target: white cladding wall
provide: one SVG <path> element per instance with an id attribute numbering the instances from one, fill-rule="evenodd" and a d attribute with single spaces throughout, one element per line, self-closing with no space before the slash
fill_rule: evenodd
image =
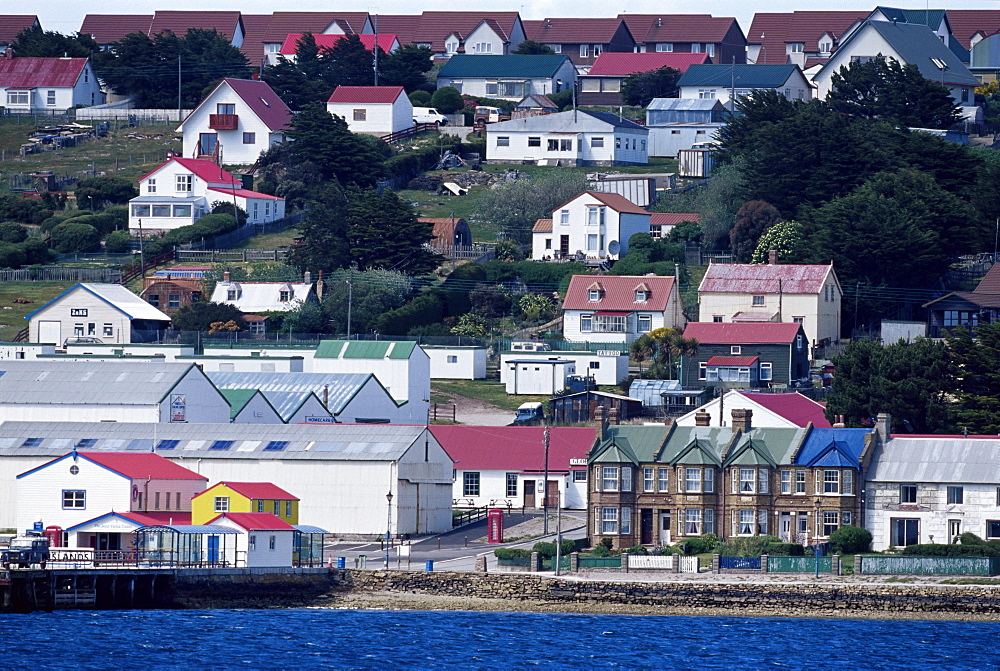
<path id="1" fill-rule="evenodd" d="M 0 361 L 13 360 L 34 360 L 40 355 L 49 355 L 54 354 L 55 350 L 54 344 L 21 343 L 0 343 Z"/>
<path id="2" fill-rule="evenodd" d="M 370 379 L 337 415 L 337 421 L 344 423 L 356 423 L 364 419 L 388 419 L 391 424 L 406 424 L 410 417 L 409 403 L 399 406 L 393 399 L 378 383 L 377 379 Z"/>
<path id="3" fill-rule="evenodd" d="M 189 423 L 229 423 L 230 405 L 204 374 L 196 368 L 192 368 L 161 402 L 159 422 L 183 421 Z M 172 406 L 178 399 L 184 402 L 184 419 L 174 418 Z M 136 421 L 134 420 L 118 420 L 122 421 Z"/>
<path id="4" fill-rule="evenodd" d="M 510 371 L 507 363 L 510 359 L 527 360 L 548 360 L 559 359 L 568 360 L 574 363 L 577 374 L 594 377 L 596 383 L 600 385 L 615 385 L 623 379 L 628 376 L 628 355 L 609 355 L 572 351 L 550 351 L 535 353 L 509 352 L 501 354 L 500 377 L 500 382 L 506 382 Z"/>
<path id="5" fill-rule="evenodd" d="M 643 128 L 615 128 L 609 125 L 607 130 L 598 132 L 562 133 L 550 133 L 535 131 L 487 130 L 487 159 L 499 161 L 542 160 L 563 159 L 605 164 L 618 163 L 643 164 L 648 163 L 648 131 Z M 554 142 L 556 149 L 550 149 L 550 141 Z M 501 138 L 507 138 L 505 146 Z M 569 144 L 564 146 L 566 140 Z"/>
<path id="6" fill-rule="evenodd" d="M 83 288 L 78 287 L 62 297 L 56 302 L 42 309 L 31 317 L 29 324 L 29 340 L 38 343 L 55 344 L 61 346 L 66 339 L 77 335 L 98 337 L 105 343 L 131 343 L 131 321 L 127 315 Z M 78 311 L 82 316 L 73 316 L 70 311 Z"/>
<path id="7" fill-rule="evenodd" d="M 423 347 L 429 358 L 430 375 L 432 379 L 484 379 L 486 375 L 487 353 L 485 348 L 461 347 Z"/>
<path id="8" fill-rule="evenodd" d="M 532 481 L 537 486 L 545 476 L 540 473 L 536 474 L 513 471 L 485 470 L 479 471 L 456 470 L 451 495 L 458 505 L 478 507 L 521 507 L 524 502 L 524 493 L 525 481 Z M 587 480 L 575 481 L 572 474 L 563 474 L 549 473 L 549 481 L 558 483 L 563 509 L 586 509 L 587 493 Z M 479 495 L 466 495 L 465 484 L 465 472 L 479 473 Z M 507 487 L 508 474 L 516 477 L 516 491 L 512 494 Z M 534 499 L 536 507 L 541 507 L 542 497 L 536 492 Z"/>
<path id="9" fill-rule="evenodd" d="M 562 236 L 568 236 L 569 254 L 581 253 L 588 257 L 604 257 L 616 259 L 628 252 L 628 238 L 637 233 L 649 233 L 649 214 L 621 213 L 606 205 L 595 196 L 585 192 L 552 213 L 552 233 L 533 235 L 533 257 L 537 259 L 551 254 L 562 247 Z M 604 224 L 587 222 L 592 207 L 602 208 L 604 213 Z M 619 242 L 620 252 L 612 254 L 608 251 L 612 241 Z M 551 241 L 551 249 L 545 249 L 544 240 L 547 236 Z"/>
<path id="10" fill-rule="evenodd" d="M 789 76 L 781 85 L 771 88 L 761 88 L 766 91 L 772 90 L 791 100 L 794 99 L 807 100 L 812 97 L 812 89 L 803 77 L 793 70 Z M 702 99 L 707 98 L 716 99 L 724 103 L 729 102 L 733 88 L 724 85 L 720 86 L 684 86 L 679 89 L 679 99 Z M 749 90 L 736 88 L 736 100 L 749 94 Z"/>
<path id="11" fill-rule="evenodd" d="M 284 422 L 275 410 L 266 400 L 262 394 L 255 394 L 240 411 L 238 415 L 232 419 L 233 423 L 244 424 L 280 424 Z"/>
<path id="12" fill-rule="evenodd" d="M 329 113 L 341 117 L 346 121 L 351 132 L 378 135 L 385 135 L 413 127 L 413 105 L 403 92 L 393 103 L 354 103 L 328 102 L 326 106 Z"/>
<path id="13" fill-rule="evenodd" d="M 731 426 L 731 411 L 735 409 L 752 409 L 752 426 L 759 427 L 796 428 L 796 424 L 767 409 L 755 403 L 738 392 L 727 392 L 722 405 L 722 410 L 727 416 L 722 418 L 723 426 Z M 720 407 L 719 399 L 714 399 L 681 416 L 673 421 L 679 426 L 696 426 L 695 414 L 704 410 L 710 414 L 710 426 L 720 426 Z"/>
<path id="14" fill-rule="evenodd" d="M 312 372 L 335 373 L 370 373 L 375 375 L 396 401 L 407 401 L 404 410 L 406 421 L 423 424 L 426 420 L 430 395 L 430 366 L 429 357 L 418 346 L 408 359 L 314 358 Z"/>
<path id="15" fill-rule="evenodd" d="M 294 348 L 288 349 L 284 348 L 271 350 L 263 349 L 216 347 L 207 346 L 203 348 L 204 356 L 241 358 L 250 357 L 271 357 L 275 358 L 296 357 L 302 357 L 302 369 L 297 371 L 293 370 L 289 372 L 315 372 L 313 365 L 313 360 L 316 351 L 315 347 L 298 349 Z"/>
<path id="16" fill-rule="evenodd" d="M 465 37 L 465 53 L 476 55 L 504 55 L 508 53 L 507 46 L 501 37 L 486 23 L 482 23 Z M 517 48 L 513 44 L 511 48 Z"/>
<path id="17" fill-rule="evenodd" d="M 4 489 L 16 490 L 17 502 L 15 518 L 8 520 L 9 515 L 4 515 L 5 524 L 21 531 L 32 528 L 33 523 L 40 520 L 44 526 L 57 525 L 65 529 L 114 510 L 129 511 L 132 505 L 131 492 L 132 481 L 103 467 L 83 459 L 74 460 L 69 458 L 17 480 L 5 478 Z M 84 509 L 63 509 L 63 490 L 86 491 Z M 75 476 L 70 473 L 70 469 L 75 464 L 80 470 Z"/>
<path id="18" fill-rule="evenodd" d="M 649 127 L 649 157 L 665 157 L 676 158 L 680 150 L 691 149 L 696 143 L 709 142 L 715 139 L 716 134 L 723 124 L 704 124 L 681 124 Z"/>
<path id="19" fill-rule="evenodd" d="M 235 538 L 236 555 L 241 558 L 245 557 L 245 566 L 249 568 L 264 567 L 288 567 L 292 566 L 294 547 L 294 532 L 290 530 L 247 530 L 240 526 L 230 519 L 224 517 L 213 521 L 210 524 L 227 527 L 240 532 L 238 536 L 225 536 L 225 544 L 231 544 Z M 270 547 L 273 540 L 274 548 Z M 253 541 L 251 549 L 251 536 Z"/>
<path id="20" fill-rule="evenodd" d="M 545 360 L 526 363 L 518 359 L 506 363 L 507 370 L 506 375 L 505 387 L 508 394 L 552 395 L 565 389 L 567 376 L 576 374 L 576 368 L 573 362 L 564 360 L 558 361 Z"/>
<path id="21" fill-rule="evenodd" d="M 315 417 L 324 418 L 331 417 L 331 415 L 316 396 L 309 396 L 303 404 L 289 418 L 287 424 L 294 424 L 305 423 L 308 417 Z"/>
<path id="22" fill-rule="evenodd" d="M 840 340 L 840 329 L 842 298 L 840 289 L 832 276 L 828 276 L 819 294 L 764 293 L 764 306 L 753 306 L 753 294 L 745 293 L 699 292 L 699 321 L 713 321 L 715 316 L 721 316 L 724 322 L 731 322 L 734 315 L 739 312 L 757 314 L 773 314 L 781 312 L 776 321 L 790 322 L 800 317 L 807 340 L 813 344 L 828 338 L 832 341 Z M 833 296 L 833 300 L 826 300 L 827 291 Z"/>
<path id="23" fill-rule="evenodd" d="M 179 357 L 193 355 L 195 349 L 191 346 L 162 344 L 129 344 L 117 345 L 95 344 L 67 344 L 65 348 L 67 355 L 94 355 L 99 356 L 104 355 L 113 360 L 120 360 L 119 355 L 141 357 L 162 356 L 164 362 L 173 362 Z"/>
<path id="24" fill-rule="evenodd" d="M 195 158 L 201 133 L 215 133 L 221 146 L 222 163 L 229 165 L 251 165 L 257 160 L 261 152 L 282 141 L 284 135 L 280 132 L 272 132 L 231 88 L 228 84 L 223 83 L 195 109 L 183 124 L 183 157 Z M 238 128 L 234 130 L 214 130 L 209 128 L 209 116 L 217 113 L 217 106 L 219 104 L 235 104 L 235 112 L 238 117 Z M 254 133 L 254 143 L 244 144 L 244 133 Z"/>
<path id="25" fill-rule="evenodd" d="M 564 310 L 563 331 L 564 339 L 571 342 L 618 343 L 628 343 L 642 335 L 638 330 L 638 314 L 650 315 L 652 330 L 662 327 L 682 328 L 684 323 L 682 318 L 668 319 L 667 316 L 678 312 L 676 304 L 676 293 L 672 293 L 667 311 L 649 311 L 633 312 L 626 316 L 626 332 L 622 333 L 586 332 L 581 331 L 581 315 L 591 315 L 596 311 L 570 310 Z"/>
<path id="26" fill-rule="evenodd" d="M 193 356 L 183 357 L 180 361 L 196 363 L 207 372 L 303 372 L 303 360 L 299 358 L 292 358 L 285 356 L 250 356 L 249 352 L 244 356 L 237 354 L 231 355 Z"/>

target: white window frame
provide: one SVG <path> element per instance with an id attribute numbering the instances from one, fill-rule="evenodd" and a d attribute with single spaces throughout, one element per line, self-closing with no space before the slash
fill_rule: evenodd
<path id="1" fill-rule="evenodd" d="M 654 467 L 643 467 L 643 492 L 653 492 L 655 483 L 654 476 Z"/>
<path id="2" fill-rule="evenodd" d="M 684 489 L 685 492 L 696 493 L 702 493 L 702 468 L 685 468 Z"/>
<path id="3" fill-rule="evenodd" d="M 657 469 L 657 488 L 660 493 L 667 493 L 669 490 L 669 468 L 661 467 Z"/>
<path id="4" fill-rule="evenodd" d="M 619 531 L 619 511 L 617 507 L 608 507 L 600 507 L 601 514 L 600 521 L 600 534 L 605 535 L 618 535 Z"/>
<path id="5" fill-rule="evenodd" d="M 177 192 L 188 193 L 192 192 L 193 186 L 193 175 L 189 174 L 179 174 L 175 176 L 175 189 Z"/>
<path id="6" fill-rule="evenodd" d="M 656 43 L 656 52 L 661 53 L 671 53 L 674 51 L 674 47 L 673 43 Z"/>
<path id="7" fill-rule="evenodd" d="M 714 484 L 715 480 L 714 475 L 715 471 L 712 467 L 702 468 L 703 482 L 703 489 L 704 493 L 714 493 Z"/>
<path id="8" fill-rule="evenodd" d="M 794 494 L 806 494 L 806 470 L 795 470 L 795 487 Z"/>
<path id="9" fill-rule="evenodd" d="M 214 498 L 214 512 L 220 512 L 222 513 L 229 512 L 230 508 L 230 497 L 224 496 L 218 496 Z"/>
<path id="10" fill-rule="evenodd" d="M 685 510 L 685 526 L 684 531 L 685 535 L 691 535 L 700 536 L 702 533 L 702 510 L 699 508 L 689 508 Z"/>
<path id="11" fill-rule="evenodd" d="M 463 474 L 463 496 L 468 497 L 477 497 L 481 495 L 481 479 L 480 472 L 466 471 Z"/>
<path id="12" fill-rule="evenodd" d="M 780 494 L 791 494 L 792 484 L 791 470 L 780 470 Z"/>
<path id="13" fill-rule="evenodd" d="M 619 491 L 619 468 L 612 466 L 602 466 L 601 491 L 610 492 Z"/>
<path id="14" fill-rule="evenodd" d="M 833 469 L 827 469 L 823 471 L 823 493 L 839 495 L 840 493 L 840 471 Z"/>
<path id="15" fill-rule="evenodd" d="M 739 486 L 738 493 L 743 494 L 756 494 L 756 474 L 755 469 L 749 468 L 738 468 L 739 480 L 738 482 Z"/>

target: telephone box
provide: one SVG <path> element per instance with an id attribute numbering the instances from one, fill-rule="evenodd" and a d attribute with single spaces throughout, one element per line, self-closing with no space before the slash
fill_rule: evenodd
<path id="1" fill-rule="evenodd" d="M 488 511 L 487 520 L 487 525 L 488 529 L 487 538 L 487 543 L 503 543 L 504 527 L 503 509 L 498 508 L 493 508 Z"/>
<path id="2" fill-rule="evenodd" d="M 63 529 L 58 526 L 46 526 L 43 535 L 49 540 L 49 547 L 54 548 L 63 546 Z"/>

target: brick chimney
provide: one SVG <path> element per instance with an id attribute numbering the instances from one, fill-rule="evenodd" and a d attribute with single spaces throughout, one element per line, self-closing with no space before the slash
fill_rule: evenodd
<path id="1" fill-rule="evenodd" d="M 223 282 L 227 284 L 231 282 L 231 274 L 229 271 L 225 271 L 223 277 Z"/>
<path id="2" fill-rule="evenodd" d="M 883 444 L 887 442 L 891 439 L 891 415 L 888 413 L 878 413 L 875 424 L 875 431 L 879 439 Z"/>
<path id="3" fill-rule="evenodd" d="M 845 428 L 846 426 L 844 418 L 844 415 L 835 415 L 835 421 L 832 426 L 835 428 Z"/>
<path id="4" fill-rule="evenodd" d="M 598 425 L 601 439 L 606 438 L 608 426 L 608 421 L 605 415 L 605 409 L 603 405 L 598 405 L 594 411 L 594 420 Z"/>
<path id="5" fill-rule="evenodd" d="M 749 431 L 752 427 L 751 423 L 752 415 L 752 410 L 748 409 L 734 409 L 731 411 L 732 415 L 732 429 L 735 434 L 738 431 L 742 433 Z"/>
<path id="6" fill-rule="evenodd" d="M 773 265 L 778 264 L 778 250 L 772 248 L 768 252 L 768 264 Z"/>
<path id="7" fill-rule="evenodd" d="M 619 424 L 618 408 L 614 407 L 611 407 L 608 412 L 608 418 L 609 424 L 615 425 Z"/>
<path id="8" fill-rule="evenodd" d="M 696 426 L 702 426 L 706 427 L 710 426 L 711 417 L 709 413 L 703 410 L 697 412 L 695 416 Z"/>

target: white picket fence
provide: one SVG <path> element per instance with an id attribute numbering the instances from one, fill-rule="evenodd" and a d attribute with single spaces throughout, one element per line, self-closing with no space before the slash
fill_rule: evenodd
<path id="1" fill-rule="evenodd" d="M 680 561 L 680 572 L 689 573 L 698 573 L 698 557 L 688 557 L 677 555 L 648 555 L 628 554 L 628 570 L 677 570 L 677 562 Z"/>

